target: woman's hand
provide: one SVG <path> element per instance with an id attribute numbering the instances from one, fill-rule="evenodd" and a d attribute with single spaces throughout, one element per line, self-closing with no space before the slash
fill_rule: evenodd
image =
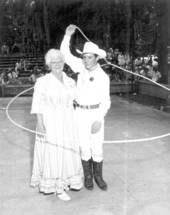
<path id="1" fill-rule="evenodd" d="M 46 131 L 43 121 L 43 115 L 41 114 L 37 114 L 37 124 L 36 131 L 38 132 L 37 135 L 39 137 L 44 137 L 46 133 Z"/>

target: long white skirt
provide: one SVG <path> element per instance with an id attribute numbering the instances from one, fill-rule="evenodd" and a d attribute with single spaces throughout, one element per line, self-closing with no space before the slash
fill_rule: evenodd
<path id="1" fill-rule="evenodd" d="M 53 110 L 47 111 L 43 114 L 44 122 L 46 129 L 46 136 L 39 138 L 36 134 L 34 153 L 34 158 L 32 174 L 30 186 L 34 187 L 38 186 L 40 192 L 49 193 L 55 192 L 60 193 L 69 186 L 70 188 L 75 189 L 81 189 L 83 186 L 83 172 L 80 155 L 79 142 L 78 135 L 77 124 L 75 120 L 75 112 L 72 107 L 68 112 L 68 108 L 62 109 L 64 107 Z"/>

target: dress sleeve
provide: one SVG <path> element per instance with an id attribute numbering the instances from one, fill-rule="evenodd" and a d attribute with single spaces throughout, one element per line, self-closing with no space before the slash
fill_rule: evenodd
<path id="1" fill-rule="evenodd" d="M 37 80 L 34 86 L 33 100 L 32 101 L 31 114 L 39 113 L 43 113 L 43 110 L 45 98 L 45 85 L 43 79 L 44 78 L 41 78 L 37 79 Z"/>
<path id="2" fill-rule="evenodd" d="M 82 61 L 82 59 L 77 57 L 73 55 L 72 54 L 70 51 L 70 41 L 71 37 L 67 35 L 65 35 L 63 41 L 62 41 L 60 49 L 62 53 L 63 53 L 65 58 L 66 64 L 70 66 L 73 72 L 77 73 L 81 73 L 81 72 L 84 68 Z"/>

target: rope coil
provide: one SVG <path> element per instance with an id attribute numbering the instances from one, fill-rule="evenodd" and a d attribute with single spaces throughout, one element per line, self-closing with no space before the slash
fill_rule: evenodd
<path id="1" fill-rule="evenodd" d="M 6 114 L 8 118 L 12 123 L 18 127 L 27 131 L 33 133 L 46 136 L 46 134 L 38 132 L 22 126 L 17 123 L 10 117 L 9 112 L 9 108 L 10 106 L 14 101 L 16 99 L 21 95 L 25 94 L 24 93 L 29 91 L 33 89 L 35 87 L 31 87 L 31 88 L 25 90 L 18 94 L 7 104 L 6 109 Z M 170 136 L 170 133 L 167 133 L 165 134 L 153 137 L 147 138 L 136 139 L 126 140 L 118 140 L 104 141 L 104 143 L 128 143 L 139 142 L 150 141 L 154 140 L 159 139 Z M 136 76 L 142 77 L 143 78 L 163 88 L 168 91 L 170 91 L 170 88 L 166 87 L 163 85 L 159 83 L 155 82 L 148 78 L 139 74 L 134 73 L 131 71 L 125 69 L 109 62 L 105 59 L 104 60 L 106 61 L 106 65 L 110 65 L 119 69 L 125 72 L 127 72 Z M 82 31 L 79 27 L 75 26 L 86 39 L 88 41 L 90 41 L 87 37 Z M 103 64 L 102 66 L 104 66 Z"/>

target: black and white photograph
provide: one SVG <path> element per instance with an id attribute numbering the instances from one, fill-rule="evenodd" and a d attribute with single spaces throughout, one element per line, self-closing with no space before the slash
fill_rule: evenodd
<path id="1" fill-rule="evenodd" d="M 170 0 L 0 0 L 0 215 L 170 215 Z"/>

